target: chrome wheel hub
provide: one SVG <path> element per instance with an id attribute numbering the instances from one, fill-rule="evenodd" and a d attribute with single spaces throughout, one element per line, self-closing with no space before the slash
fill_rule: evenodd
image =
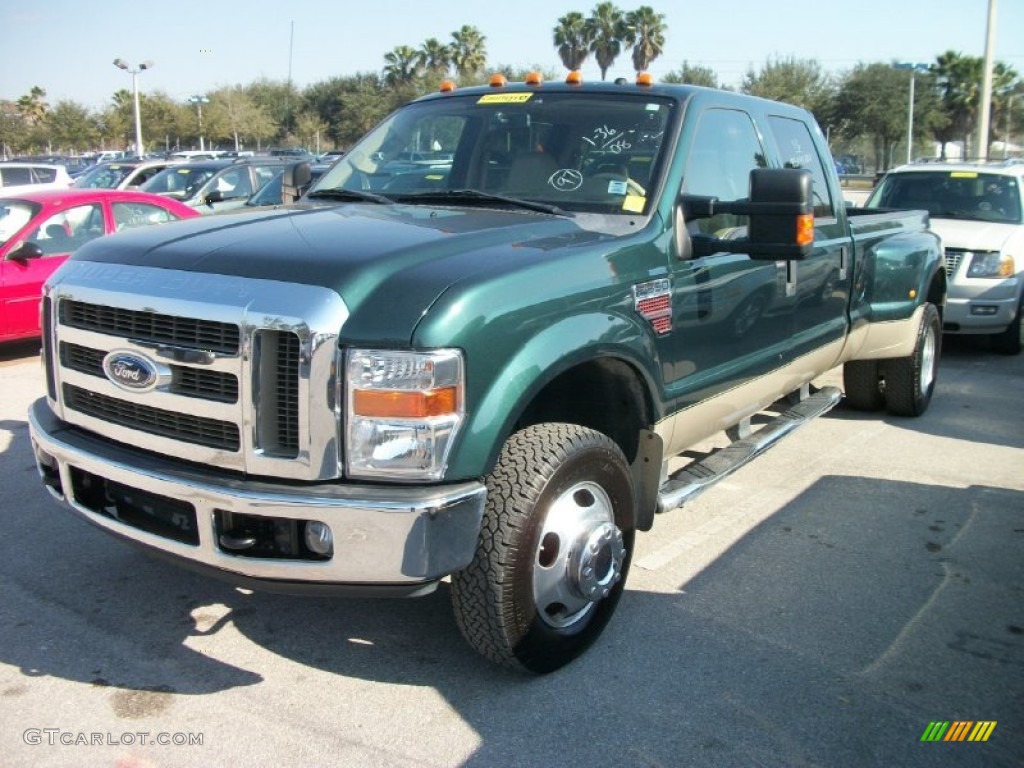
<path id="1" fill-rule="evenodd" d="M 584 482 L 573 486 L 560 495 L 551 506 L 544 522 L 535 556 L 533 574 L 533 595 L 541 619 L 551 627 L 565 628 L 580 620 L 601 600 L 608 596 L 622 576 L 622 569 L 626 554 L 622 533 L 614 521 L 614 511 L 608 495 L 599 484 Z"/>

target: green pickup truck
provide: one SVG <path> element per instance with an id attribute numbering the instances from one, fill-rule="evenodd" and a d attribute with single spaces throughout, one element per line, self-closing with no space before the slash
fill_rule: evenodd
<path id="1" fill-rule="evenodd" d="M 810 113 L 790 106 L 713 89 L 649 84 L 497 83 L 488 87 L 441 90 L 399 109 L 366 135 L 294 205 L 124 233 L 87 245 L 54 275 L 43 292 L 45 394 L 29 411 L 38 470 L 47 489 L 95 526 L 182 564 L 256 589 L 374 596 L 426 594 L 448 578 L 456 621 L 470 645 L 496 662 L 544 673 L 570 662 L 601 633 L 622 595 L 636 534 L 843 398 L 838 388 L 812 385 L 823 373 L 843 364 L 845 397 L 854 407 L 914 417 L 926 411 L 935 384 L 946 283 L 940 245 L 923 212 L 865 212 L 845 208 L 826 144 Z M 728 447 L 689 464 L 679 458 L 703 440 L 728 436 Z"/>

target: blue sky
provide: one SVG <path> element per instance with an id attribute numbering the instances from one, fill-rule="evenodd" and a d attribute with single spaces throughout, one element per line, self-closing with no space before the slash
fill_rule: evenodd
<path id="1" fill-rule="evenodd" d="M 401 44 L 417 47 L 430 36 L 448 42 L 453 31 L 468 23 L 485 34 L 489 64 L 534 67 L 564 72 L 551 41 L 558 17 L 575 10 L 588 15 L 598 1 L 514 0 L 485 2 L 460 0 L 381 0 L 360 4 L 345 0 L 215 0 L 156 3 L 139 0 L 0 0 L 0 23 L 5 43 L 0 48 L 0 99 L 15 100 L 35 85 L 45 88 L 50 105 L 67 98 L 94 109 L 106 105 L 115 90 L 131 87 L 131 77 L 111 64 L 119 56 L 134 66 L 149 59 L 156 65 L 139 76 L 140 91 L 162 90 L 175 99 L 255 79 L 291 80 L 300 87 L 335 76 L 382 70 L 384 53 Z M 816 59 L 828 72 L 844 72 L 860 62 L 928 61 L 947 49 L 978 56 L 984 55 L 988 0 L 859 0 L 855 3 L 742 0 L 687 2 L 680 0 L 643 0 L 617 3 L 625 11 L 647 4 L 665 15 L 668 28 L 664 55 L 650 67 L 656 78 L 688 62 L 713 68 L 725 83 L 737 85 L 746 71 L 774 58 Z M 998 0 L 995 56 L 1024 74 L 1024 0 Z M 628 53 L 614 64 L 609 77 L 634 75 Z M 600 72 L 591 58 L 583 69 L 585 78 L 597 80 Z"/>

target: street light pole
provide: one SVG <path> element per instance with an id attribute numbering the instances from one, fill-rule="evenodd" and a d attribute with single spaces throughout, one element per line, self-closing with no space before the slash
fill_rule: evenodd
<path id="1" fill-rule="evenodd" d="M 140 104 L 139 99 L 138 82 L 137 77 L 140 71 L 154 67 L 154 62 L 149 60 L 141 63 L 137 69 L 132 69 L 124 59 L 118 58 L 112 63 L 118 68 L 129 72 L 132 76 L 132 80 L 134 107 L 134 114 L 136 141 L 135 143 L 137 156 L 141 158 L 144 154 L 141 125 Z"/>
<path id="2" fill-rule="evenodd" d="M 915 82 L 915 76 L 917 71 L 927 71 L 927 65 L 916 63 L 897 63 L 893 65 L 895 69 L 910 70 L 909 100 L 907 130 L 907 164 L 911 164 L 913 157 L 913 128 L 914 118 Z"/>
<path id="3" fill-rule="evenodd" d="M 197 105 L 198 124 L 200 147 L 201 152 L 205 149 L 204 144 L 204 140 L 202 126 L 202 104 L 209 103 L 209 99 L 207 97 L 199 95 L 194 95 L 188 98 L 189 103 L 193 103 Z"/>

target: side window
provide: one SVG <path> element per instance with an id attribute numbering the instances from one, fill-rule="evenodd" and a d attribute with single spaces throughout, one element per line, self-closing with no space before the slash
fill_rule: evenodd
<path id="1" fill-rule="evenodd" d="M 177 218 L 161 207 L 143 203 L 131 203 L 115 202 L 112 207 L 116 230 L 120 231 L 126 229 L 171 221 Z"/>
<path id="2" fill-rule="evenodd" d="M 225 198 L 248 197 L 252 191 L 248 167 L 241 166 L 222 173 L 217 179 L 214 188 L 222 192 Z"/>
<path id="3" fill-rule="evenodd" d="M 266 166 L 258 165 L 253 167 L 256 177 L 256 190 L 262 189 L 264 185 L 273 179 L 282 172 L 285 166 L 281 165 Z"/>
<path id="4" fill-rule="evenodd" d="M 31 184 L 33 181 L 30 168 L 0 168 L 0 177 L 3 181 L 3 186 L 10 186 Z"/>
<path id="5" fill-rule="evenodd" d="M 742 111 L 726 109 L 709 109 L 701 115 L 687 161 L 682 190 L 690 194 L 716 197 L 724 201 L 735 201 L 749 196 L 749 171 L 766 166 L 765 154 L 749 115 Z M 710 218 L 697 221 L 693 224 L 700 233 L 727 236 L 729 229 L 746 226 L 747 217 L 728 214 L 718 214 Z"/>
<path id="6" fill-rule="evenodd" d="M 31 170 L 33 170 L 37 183 L 53 183 L 56 178 L 56 169 L 52 168 L 36 167 Z"/>
<path id="7" fill-rule="evenodd" d="M 58 255 L 71 253 L 83 244 L 104 234 L 103 215 L 99 203 L 74 207 L 52 215 L 30 234 L 27 239 L 38 243 L 44 255 Z"/>
<path id="8" fill-rule="evenodd" d="M 768 124 L 775 140 L 781 160 L 785 168 L 800 168 L 810 170 L 813 178 L 814 210 L 815 216 L 820 218 L 833 217 L 835 214 L 824 169 L 813 138 L 807 125 L 803 121 L 771 115 L 768 119 Z"/>

